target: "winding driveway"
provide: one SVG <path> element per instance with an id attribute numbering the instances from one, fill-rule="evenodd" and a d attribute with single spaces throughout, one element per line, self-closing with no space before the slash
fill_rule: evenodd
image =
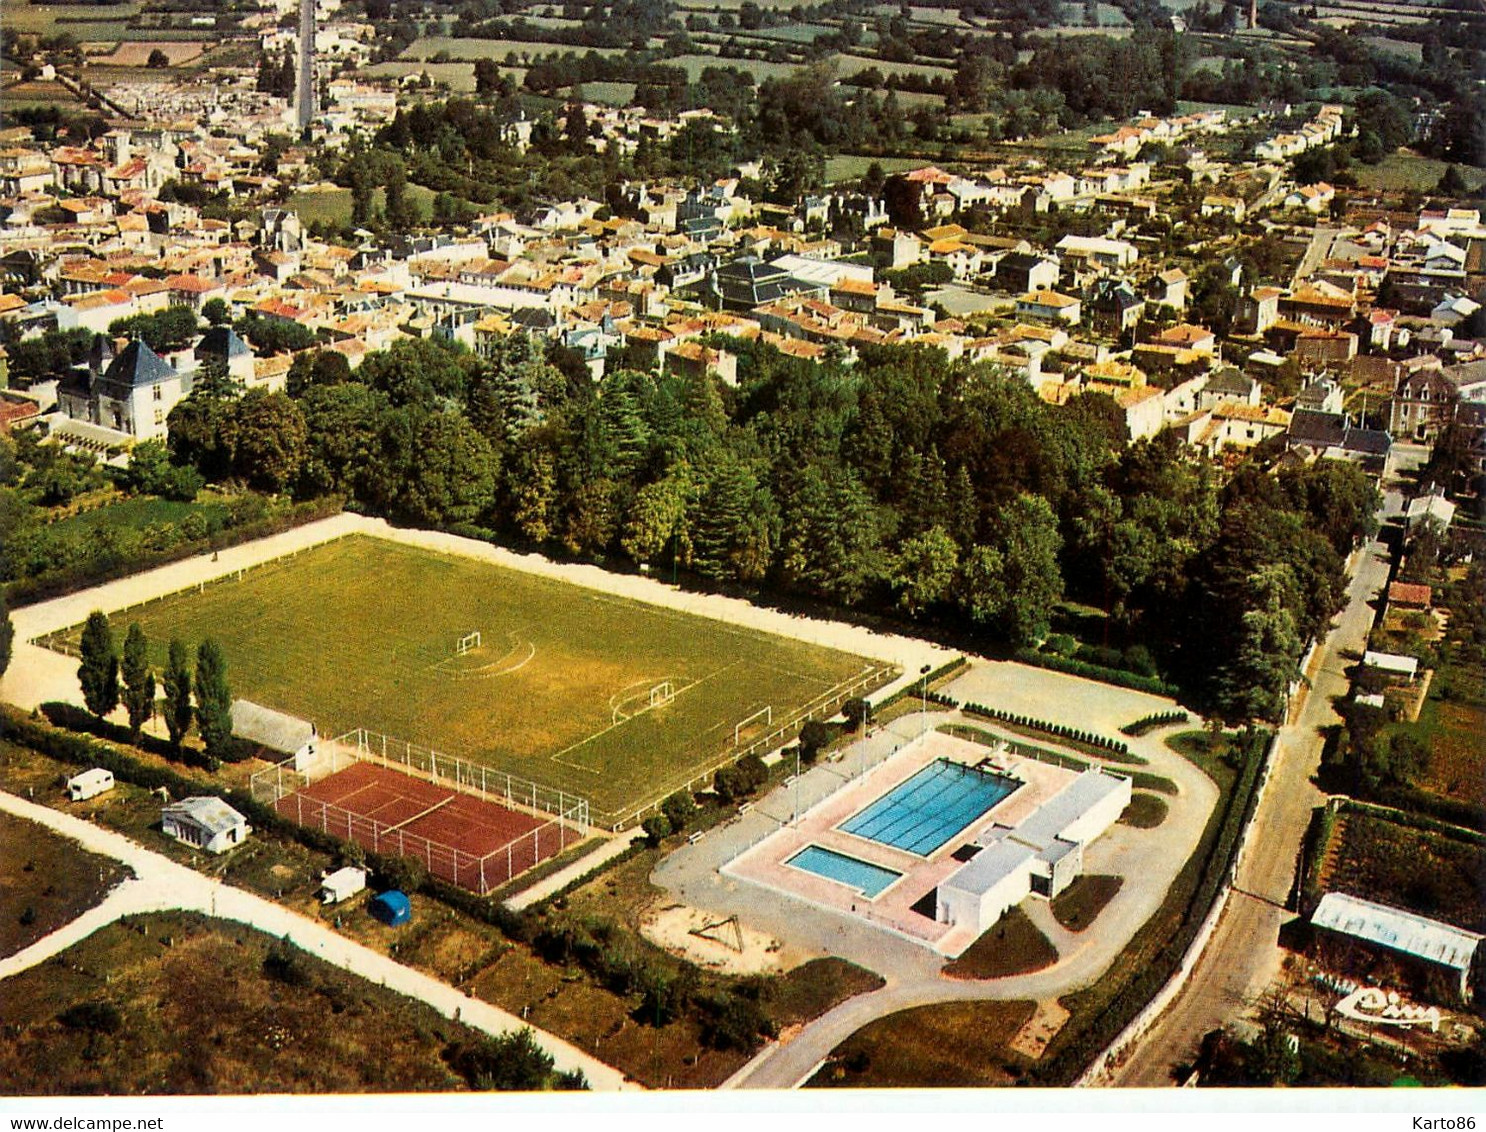
<path id="1" fill-rule="evenodd" d="M 0 959 L 0 980 L 40 964 L 124 915 L 180 910 L 197 912 L 241 923 L 288 941 L 305 951 L 350 972 L 424 1003 L 443 1015 L 496 1037 L 528 1027 L 527 1023 L 502 1010 L 346 938 L 316 922 L 261 897 L 207 877 L 139 845 L 120 834 L 75 817 L 0 791 L 0 811 L 37 823 L 75 841 L 88 850 L 126 863 L 136 874 L 113 889 L 103 902 L 15 955 Z M 552 1056 L 558 1071 L 582 1070 L 594 1090 L 638 1089 L 617 1070 L 551 1034 L 531 1027 L 536 1042 Z"/>

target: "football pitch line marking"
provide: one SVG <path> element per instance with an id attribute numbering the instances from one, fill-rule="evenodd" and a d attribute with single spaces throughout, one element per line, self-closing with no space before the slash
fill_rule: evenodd
<path id="1" fill-rule="evenodd" d="M 608 733 L 646 714 L 648 707 L 627 718 L 611 724 L 550 756 L 551 761 L 595 775 L 602 774 L 601 770 L 562 757 L 596 740 Z M 685 693 L 744 662 L 734 661 L 676 690 L 672 698 L 673 702 Z"/>

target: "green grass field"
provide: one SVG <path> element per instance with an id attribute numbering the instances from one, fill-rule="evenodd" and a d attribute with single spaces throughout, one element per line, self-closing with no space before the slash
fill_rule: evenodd
<path id="1" fill-rule="evenodd" d="M 179 523 L 192 514 L 225 516 L 226 510 L 222 504 L 205 502 L 189 503 L 142 496 L 124 499 L 106 506 L 83 512 L 58 521 L 49 527 L 50 531 L 72 533 L 108 530 L 140 530 L 153 524 Z"/>
<path id="2" fill-rule="evenodd" d="M 1407 150 L 1399 150 L 1389 155 L 1376 165 L 1356 163 L 1350 168 L 1362 188 L 1397 191 L 1413 189 L 1423 192 L 1433 191 L 1448 167 L 1446 162 L 1424 157 Z M 1463 165 L 1461 171 L 1467 185 L 1478 190 L 1486 180 L 1486 171 Z"/>
<path id="3" fill-rule="evenodd" d="M 590 798 L 597 814 L 623 812 L 670 792 L 707 769 L 731 746 L 735 724 L 768 705 L 777 724 L 792 711 L 870 666 L 862 658 L 608 595 L 469 559 L 364 536 L 354 536 L 254 570 L 239 580 L 147 604 L 116 618 L 116 636 L 138 619 L 162 664 L 169 639 L 178 635 L 193 648 L 205 636 L 222 644 L 234 693 L 313 720 L 327 736 L 364 727 Z M 454 655 L 458 638 L 478 629 L 483 646 L 464 657 Z M 675 698 L 651 708 L 650 690 L 669 681 Z"/>

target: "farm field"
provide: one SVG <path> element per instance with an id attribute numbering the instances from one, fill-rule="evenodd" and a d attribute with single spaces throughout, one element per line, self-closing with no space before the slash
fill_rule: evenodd
<path id="1" fill-rule="evenodd" d="M 1449 166 L 1446 162 L 1428 158 L 1403 149 L 1389 155 L 1376 165 L 1356 164 L 1351 169 L 1361 188 L 1395 191 L 1413 189 L 1423 192 L 1432 191 Z M 1479 189 L 1486 180 L 1486 170 L 1477 167 L 1461 166 L 1461 172 L 1466 183 L 1473 189 Z"/>
<path id="2" fill-rule="evenodd" d="M 485 58 L 503 62 L 511 55 L 536 58 L 573 52 L 585 55 L 591 51 L 603 56 L 612 56 L 624 53 L 618 48 L 584 48 L 548 42 L 427 36 L 414 41 L 398 57 L 405 61 L 427 61 L 444 52 L 451 61 L 469 61 Z"/>
<path id="3" fill-rule="evenodd" d="M 352 210 L 351 190 L 346 188 L 303 190 L 290 195 L 287 207 L 297 211 L 304 226 L 321 220 L 342 227 L 351 224 Z M 436 194 L 424 186 L 410 183 L 406 189 L 407 199 L 418 213 L 425 218 L 430 215 L 432 200 Z M 373 211 L 384 207 L 384 191 L 379 187 L 373 191 Z"/>
<path id="4" fill-rule="evenodd" d="M 857 180 L 864 176 L 874 162 L 880 165 L 886 174 L 901 172 L 930 164 L 926 160 L 896 157 L 875 157 L 863 155 L 842 154 L 827 157 L 825 169 L 825 181 L 829 184 Z"/>
<path id="5" fill-rule="evenodd" d="M 769 706 L 776 722 L 819 695 L 873 667 L 859 657 L 605 595 L 470 559 L 364 536 L 352 536 L 199 591 L 154 601 L 117 616 L 116 632 L 139 620 L 162 663 L 169 640 L 215 638 L 224 649 L 235 694 L 311 719 L 329 736 L 361 726 L 591 799 L 596 815 L 621 811 L 665 795 L 707 769 L 731 746 L 735 724 Z M 461 635 L 479 630 L 482 645 L 462 657 L 454 654 Z M 669 682 L 672 699 L 662 693 L 651 692 Z"/>
<path id="6" fill-rule="evenodd" d="M 1486 876 L 1486 842 L 1413 827 L 1391 818 L 1387 813 L 1352 805 L 1344 810 L 1328 853 L 1331 862 L 1321 887 L 1396 906 L 1477 932 L 1486 931 L 1486 902 L 1482 898 L 1482 878 Z"/>
<path id="7" fill-rule="evenodd" d="M 757 60 L 723 58 L 710 54 L 690 54 L 677 56 L 663 60 L 665 66 L 684 68 L 691 83 L 697 81 L 703 70 L 709 67 L 732 67 L 752 73 L 758 83 L 769 78 L 786 78 L 800 69 L 799 64 L 787 63 L 775 63 Z"/>
<path id="8" fill-rule="evenodd" d="M 99 902 L 126 874 L 125 868 L 116 862 L 87 852 L 78 845 L 38 824 L 6 814 L 0 814 L 0 957 L 13 954 L 60 927 Z"/>
<path id="9" fill-rule="evenodd" d="M 9 1093 L 24 1095 L 143 1094 L 228 1094 L 452 1091 L 467 1087 L 442 1058 L 450 1043 L 477 1041 L 482 1035 L 437 1015 L 432 1009 L 293 950 L 288 964 L 275 967 L 276 940 L 245 927 L 188 914 L 142 916 L 103 928 L 64 953 L 61 961 L 38 966 L 6 981 L 0 1016 L 8 1040 L 0 1045 L 0 1077 Z"/>
<path id="10" fill-rule="evenodd" d="M 401 78 L 409 75 L 418 76 L 426 73 L 433 82 L 445 84 L 452 92 L 467 94 L 475 91 L 473 62 L 428 63 L 403 60 L 383 62 L 359 69 L 358 74 L 371 78 Z"/>

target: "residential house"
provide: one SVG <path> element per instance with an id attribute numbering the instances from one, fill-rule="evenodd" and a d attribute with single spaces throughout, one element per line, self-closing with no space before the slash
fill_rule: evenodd
<path id="1" fill-rule="evenodd" d="M 184 843 L 214 854 L 221 853 L 243 843 L 251 831 L 246 819 L 219 797 L 208 795 L 189 797 L 161 808 L 161 829 L 166 835 Z"/>

